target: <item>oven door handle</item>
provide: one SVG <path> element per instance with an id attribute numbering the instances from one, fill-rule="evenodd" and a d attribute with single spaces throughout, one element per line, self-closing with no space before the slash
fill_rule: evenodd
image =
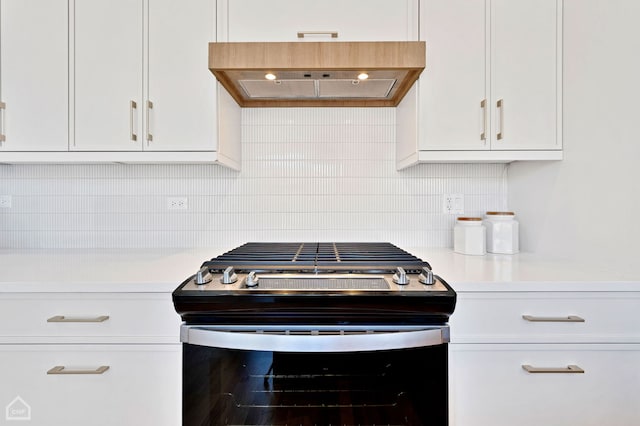
<path id="1" fill-rule="evenodd" d="M 449 326 L 422 327 L 418 329 L 404 330 L 385 330 L 353 331 L 349 330 L 323 331 L 312 330 L 306 331 L 284 331 L 246 330 L 232 331 L 215 327 L 183 325 L 181 331 L 181 342 L 190 344 L 208 347 L 254 351 L 295 352 L 321 353 L 326 352 L 355 352 L 389 350 L 416 348 L 438 345 L 449 342 Z"/>

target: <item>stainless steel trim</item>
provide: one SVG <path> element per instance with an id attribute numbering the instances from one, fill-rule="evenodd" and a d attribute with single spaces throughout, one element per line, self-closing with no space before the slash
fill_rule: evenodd
<path id="1" fill-rule="evenodd" d="M 230 349 L 261 351 L 318 353 L 376 351 L 415 348 L 438 345 L 449 342 L 449 329 L 447 325 L 437 326 L 385 326 L 358 327 L 320 326 L 205 326 L 185 324 L 181 326 L 181 342 L 200 346 Z"/>
<path id="2" fill-rule="evenodd" d="M 56 366 L 47 371 L 47 374 L 52 375 L 100 375 L 105 373 L 110 367 L 108 366 L 100 366 L 95 369 L 91 370 L 70 370 L 63 366 Z"/>
<path id="3" fill-rule="evenodd" d="M 82 318 L 68 317 L 60 315 L 59 316 L 55 316 L 47 319 L 47 322 L 58 323 L 96 323 L 103 322 L 109 319 L 109 315 L 104 315 L 96 317 Z"/>
<path id="4" fill-rule="evenodd" d="M 499 126 L 499 130 L 496 136 L 498 140 L 502 140 L 504 136 L 504 100 L 500 98 L 497 102 L 497 108 L 499 112 L 499 118 L 500 122 Z"/>
<path id="5" fill-rule="evenodd" d="M 6 141 L 5 128 L 5 115 L 6 103 L 0 101 L 0 111 L 1 119 L 0 117 L 1 122 L 0 127 L 0 143 Z"/>
<path id="6" fill-rule="evenodd" d="M 338 38 L 338 32 L 336 31 L 300 31 L 298 32 L 297 33 L 297 37 L 300 38 L 305 38 L 306 35 L 328 35 L 332 38 Z"/>
<path id="7" fill-rule="evenodd" d="M 147 139 L 148 143 L 153 141 L 153 136 L 151 132 L 150 121 L 150 110 L 153 109 L 153 102 L 149 100 L 147 101 L 146 118 Z"/>
<path id="8" fill-rule="evenodd" d="M 487 116 L 486 99 L 483 99 L 480 104 L 483 113 L 482 118 L 482 131 L 480 135 L 480 139 L 483 141 L 487 140 L 486 139 L 486 124 Z"/>
<path id="9" fill-rule="evenodd" d="M 522 315 L 523 319 L 530 322 L 585 322 L 585 319 L 579 316 L 571 315 L 564 317 L 547 317 L 527 315 Z"/>
<path id="10" fill-rule="evenodd" d="M 134 130 L 134 112 L 137 108 L 137 103 L 131 99 L 130 104 L 130 139 L 133 141 L 137 141 L 137 135 Z"/>
<path id="11" fill-rule="evenodd" d="M 568 365 L 567 367 L 553 368 L 546 368 L 534 367 L 530 365 L 522 365 L 522 368 L 529 373 L 534 374 L 542 373 L 543 374 L 561 374 L 565 373 L 574 374 L 585 373 L 585 370 L 576 365 Z"/>

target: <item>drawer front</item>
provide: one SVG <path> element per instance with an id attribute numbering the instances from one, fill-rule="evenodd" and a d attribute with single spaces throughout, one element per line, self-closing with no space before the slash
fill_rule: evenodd
<path id="1" fill-rule="evenodd" d="M 174 310 L 170 294 L 156 293 L 143 294 L 139 293 L 63 294 L 58 293 L 38 294 L 0 294 L 0 343 L 179 343 L 179 332 L 180 318 Z"/>
<path id="2" fill-rule="evenodd" d="M 0 389 L 0 406 L 7 408 L 0 416 L 0 425 L 22 422 L 31 426 L 70 425 L 94 426 L 133 425 L 175 426 L 181 423 L 181 344 L 167 345 L 0 345 L 0 375 L 2 382 Z"/>
<path id="3" fill-rule="evenodd" d="M 511 293 L 459 293 L 456 309 L 450 321 L 451 329 L 451 341 L 455 343 L 545 343 L 640 343 L 640 329 L 637 325 L 637 315 L 640 310 L 640 293 L 631 292 L 609 293 L 586 292 L 582 293 L 569 292 Z"/>
<path id="4" fill-rule="evenodd" d="M 640 345 L 592 345 L 588 344 L 568 345 L 514 345 L 506 344 L 484 345 L 451 344 L 449 348 L 450 362 L 450 417 L 452 426 L 534 426 L 545 425 L 568 426 L 635 425 L 640 424 L 640 405 L 636 402 L 640 391 L 640 369 L 637 364 L 640 357 Z M 526 371 L 522 366 L 527 366 L 535 373 Z"/>

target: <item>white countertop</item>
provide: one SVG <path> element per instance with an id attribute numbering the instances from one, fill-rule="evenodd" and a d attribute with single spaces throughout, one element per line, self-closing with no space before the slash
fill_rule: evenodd
<path id="1" fill-rule="evenodd" d="M 188 277 L 196 272 L 201 263 L 232 248 L 204 248 L 189 250 L 168 249 L 164 250 L 131 249 L 87 250 L 0 250 L 0 292 L 171 292 Z M 552 259 L 533 254 L 468 256 L 454 253 L 448 249 L 404 248 L 409 252 L 429 262 L 436 274 L 440 276 L 459 292 L 488 291 L 640 291 L 640 271 L 631 264 L 613 261 L 601 262 L 574 261 L 563 259 Z"/>

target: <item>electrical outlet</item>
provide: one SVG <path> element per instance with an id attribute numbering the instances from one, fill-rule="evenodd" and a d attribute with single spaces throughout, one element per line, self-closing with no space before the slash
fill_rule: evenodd
<path id="1" fill-rule="evenodd" d="M 10 195 L 0 195 L 0 208 L 3 208 L 8 209 L 12 208 L 12 196 Z"/>
<path id="2" fill-rule="evenodd" d="M 170 210 L 188 210 L 188 198 L 186 197 L 167 197 L 167 209 Z"/>
<path id="3" fill-rule="evenodd" d="M 448 214 L 464 214 L 464 194 L 443 194 L 443 213 Z"/>

